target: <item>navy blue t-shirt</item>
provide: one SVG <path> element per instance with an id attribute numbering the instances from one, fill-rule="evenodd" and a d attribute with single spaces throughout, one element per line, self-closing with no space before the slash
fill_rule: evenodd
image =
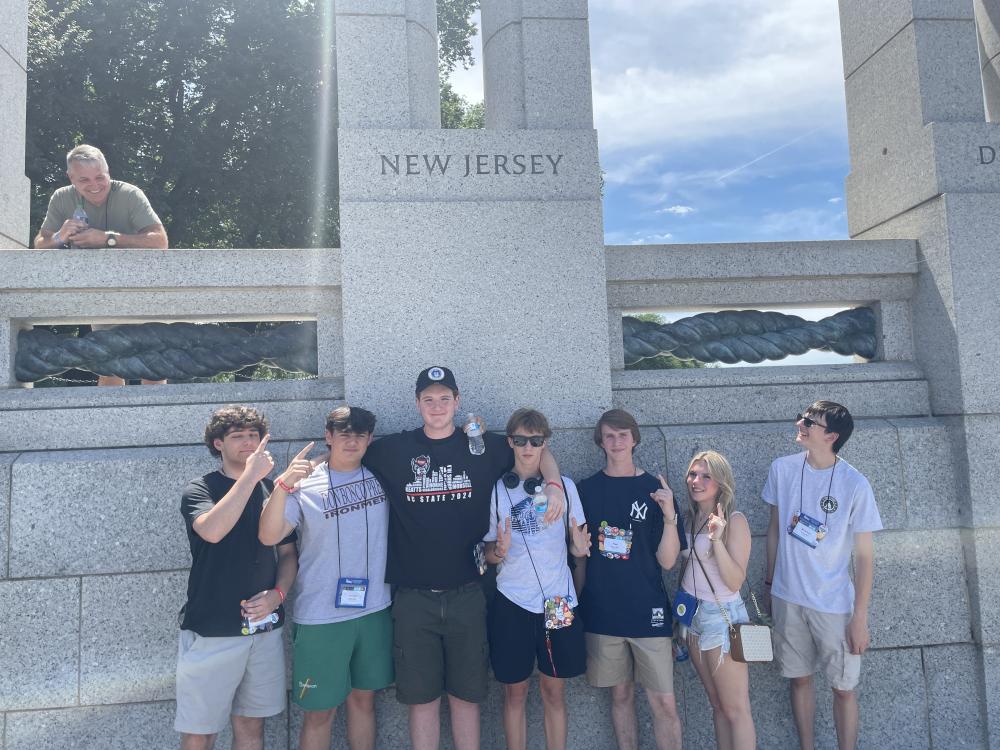
<path id="1" fill-rule="evenodd" d="M 671 607 L 656 554 L 664 529 L 664 515 L 650 494 L 660 488 L 659 479 L 647 473 L 630 477 L 611 477 L 600 471 L 577 485 L 592 538 L 591 554 L 587 561 L 586 581 L 582 597 L 584 627 L 587 632 L 622 637 L 669 637 L 672 632 Z M 614 552 L 622 545 L 620 533 L 631 531 L 631 546 L 627 557 Z M 688 545 L 679 523 L 676 529 L 682 550 Z M 673 509 L 680 511 L 675 496 Z M 617 537 L 618 546 L 612 540 Z"/>

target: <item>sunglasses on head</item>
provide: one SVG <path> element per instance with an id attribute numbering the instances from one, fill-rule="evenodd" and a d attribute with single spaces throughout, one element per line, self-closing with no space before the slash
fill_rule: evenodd
<path id="1" fill-rule="evenodd" d="M 542 447 L 545 441 L 544 436 L 509 435 L 509 437 L 515 447 L 525 447 L 529 442 L 532 447 Z"/>
<path id="2" fill-rule="evenodd" d="M 798 414 L 795 419 L 795 423 L 802 421 L 804 425 L 808 428 L 810 428 L 815 425 L 823 428 L 824 430 L 829 431 L 829 429 L 826 425 L 822 424 L 811 418 L 802 414 Z"/>

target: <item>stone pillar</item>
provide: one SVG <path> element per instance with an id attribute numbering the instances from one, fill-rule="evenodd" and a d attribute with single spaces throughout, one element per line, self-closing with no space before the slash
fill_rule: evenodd
<path id="1" fill-rule="evenodd" d="M 3 0 L 0 4 L 0 91 L 4 92 L 0 106 L 0 249 L 24 248 L 28 246 L 30 227 L 30 182 L 25 176 L 25 127 L 27 63 L 27 0 Z"/>
<path id="2" fill-rule="evenodd" d="M 437 60 L 437 20 L 435 0 L 336 0 L 336 46 L 338 53 L 338 115 L 340 128 L 440 128 L 439 84 Z M 345 67 L 340 68 L 341 61 L 350 61 Z"/>
<path id="3" fill-rule="evenodd" d="M 500 30 L 497 15 L 523 3 L 487 3 L 482 12 L 487 31 L 486 77 L 497 81 L 497 70 L 520 70 L 519 84 L 490 99 L 486 107 L 505 107 L 503 129 L 440 130 L 438 120 L 412 115 L 438 108 L 438 86 L 417 87 L 433 44 L 417 50 L 406 39 L 404 24 L 414 25 L 434 3 L 337 1 L 338 83 L 341 105 L 339 148 L 343 282 L 345 387 L 348 401 L 375 409 L 381 432 L 415 425 L 413 389 L 417 371 L 434 363 L 454 368 L 466 408 L 485 414 L 491 427 L 501 426 L 514 408 L 530 403 L 544 410 L 557 427 L 589 427 L 610 403 L 610 375 L 599 161 L 590 105 L 586 2 L 524 2 L 524 15 Z M 360 5 L 378 8 L 359 16 Z M 542 35 L 552 35 L 545 51 Z M 517 26 L 516 40 L 506 34 Z"/>
<path id="4" fill-rule="evenodd" d="M 499 129 L 576 129 L 592 127 L 592 110 L 587 5 L 586 0 L 555 2 L 551 0 L 495 0 L 482 6 L 484 80 L 487 127 Z"/>
<path id="5" fill-rule="evenodd" d="M 975 11 L 979 41 L 979 51 L 987 118 L 991 122 L 1000 121 L 1000 2 L 996 0 L 975 0 Z"/>
<path id="6" fill-rule="evenodd" d="M 932 414 L 943 419 L 954 432 L 953 462 L 960 499 L 959 514 L 973 614 L 971 628 L 979 649 L 979 673 L 988 746 L 1000 748 L 1000 661 L 995 657 L 1000 640 L 1000 618 L 997 607 L 995 542 L 1000 538 L 1000 507 L 995 498 L 1000 475 L 995 457 L 1000 450 L 1000 389 L 995 376 L 1000 358 L 1000 306 L 996 305 L 1000 258 L 996 250 L 1000 219 L 1000 126 L 987 122 L 986 111 L 998 112 L 993 58 L 999 52 L 995 28 L 998 3 L 987 1 L 953 0 L 934 2 L 907 0 L 873 3 L 868 0 L 840 0 L 852 172 L 846 181 L 850 235 L 866 239 L 917 238 L 919 279 L 912 309 L 914 355 L 929 380 Z"/>

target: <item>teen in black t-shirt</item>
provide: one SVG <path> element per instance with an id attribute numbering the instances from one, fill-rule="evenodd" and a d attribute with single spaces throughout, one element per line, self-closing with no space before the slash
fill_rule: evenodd
<path id="1" fill-rule="evenodd" d="M 297 567 L 294 533 L 276 548 L 262 545 L 258 540 L 259 518 L 272 484 L 265 478 L 275 466 L 267 447 L 267 421 L 255 410 L 241 406 L 228 406 L 215 411 L 205 431 L 205 442 L 212 454 L 221 458 L 220 469 L 192 481 L 184 491 L 181 506 L 192 554 L 187 600 L 181 613 L 177 670 L 177 710 L 174 729 L 182 733 L 181 748 L 208 747 L 231 720 L 235 745 L 244 746 L 263 741 L 263 718 L 284 711 L 286 686 L 282 632 L 284 598 L 293 583 Z"/>

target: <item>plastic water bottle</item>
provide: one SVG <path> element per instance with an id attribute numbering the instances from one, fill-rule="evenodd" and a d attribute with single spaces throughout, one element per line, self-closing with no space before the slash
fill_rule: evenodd
<path id="1" fill-rule="evenodd" d="M 539 482 L 532 497 L 532 503 L 537 519 L 538 524 L 540 529 L 545 529 L 548 525 L 543 519 L 548 507 L 548 499 L 544 492 L 544 483 Z"/>
<path id="2" fill-rule="evenodd" d="M 467 434 L 469 450 L 472 455 L 484 455 L 486 448 L 482 428 L 479 423 L 475 420 L 474 414 L 469 413 L 468 416 L 466 435 Z"/>
<path id="3" fill-rule="evenodd" d="M 675 662 L 679 663 L 689 660 L 689 651 L 686 645 L 680 639 L 674 638 L 673 641 L 673 654 Z"/>
<path id="4" fill-rule="evenodd" d="M 73 220 L 82 222 L 88 226 L 89 226 L 89 218 L 82 206 L 78 206 L 75 210 L 72 216 Z M 76 247 L 69 241 L 64 239 L 63 244 L 64 247 Z"/>

